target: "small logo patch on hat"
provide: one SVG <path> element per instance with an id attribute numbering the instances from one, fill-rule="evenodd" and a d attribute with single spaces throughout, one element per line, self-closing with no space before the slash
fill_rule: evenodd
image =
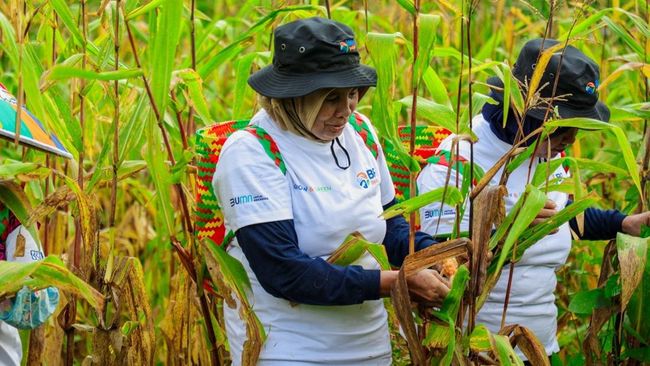
<path id="1" fill-rule="evenodd" d="M 588 82 L 585 88 L 585 91 L 589 94 L 594 94 L 598 86 L 598 81 L 594 82 Z"/>
<path id="2" fill-rule="evenodd" d="M 348 53 L 356 50 L 356 44 L 354 39 L 347 39 L 339 42 L 340 48 L 341 53 Z"/>

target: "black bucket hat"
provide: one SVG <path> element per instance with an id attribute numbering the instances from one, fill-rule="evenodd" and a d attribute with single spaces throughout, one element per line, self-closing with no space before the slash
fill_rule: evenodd
<path id="1" fill-rule="evenodd" d="M 290 98 L 303 96 L 323 88 L 348 88 L 357 87 L 361 88 L 375 86 L 377 79 L 376 72 L 373 68 L 361 64 L 353 31 L 347 26 L 339 22 L 316 17 L 291 22 L 278 27 L 274 33 L 274 48 L 273 63 L 249 76 L 248 83 L 255 91 L 264 96 L 274 98 Z"/>
<path id="2" fill-rule="evenodd" d="M 575 47 L 568 45 L 564 50 L 564 56 L 560 50 L 553 54 L 544 72 L 539 85 L 544 87 L 538 90 L 541 98 L 550 98 L 553 90 L 553 86 L 560 61 L 559 78 L 555 96 L 562 96 L 562 100 L 554 100 L 552 106 L 557 108 L 561 118 L 583 117 L 597 119 L 603 121 L 609 121 L 610 112 L 607 106 L 598 100 L 599 69 L 596 63 Z M 559 41 L 551 39 L 535 39 L 527 42 L 521 50 L 513 69 L 513 75 L 522 83 L 530 82 L 539 56 L 542 51 L 542 41 L 545 50 L 559 43 Z M 537 106 L 528 110 L 527 115 L 542 120 L 546 115 L 547 103 L 542 103 Z M 495 87 L 503 88 L 503 81 L 497 77 L 487 79 L 488 84 Z M 504 101 L 502 91 L 493 90 L 492 96 L 500 102 Z"/>

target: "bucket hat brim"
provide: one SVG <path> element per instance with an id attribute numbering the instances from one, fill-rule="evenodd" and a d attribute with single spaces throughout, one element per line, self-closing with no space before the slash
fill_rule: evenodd
<path id="1" fill-rule="evenodd" d="M 574 108 L 569 105 L 560 102 L 555 104 L 558 110 L 560 117 L 564 119 L 569 118 L 579 118 L 577 117 L 597 119 L 601 121 L 608 122 L 610 117 L 610 109 L 602 102 L 598 100 L 595 105 L 589 108 Z M 503 103 L 503 92 L 504 82 L 498 77 L 492 77 L 487 80 L 487 84 L 492 87 L 492 97 L 500 103 Z M 530 108 L 527 113 L 527 115 L 540 120 L 544 119 L 546 112 L 546 107 Z"/>
<path id="2" fill-rule="evenodd" d="M 310 73 L 301 74 L 299 73 L 283 73 L 275 69 L 273 65 L 266 66 L 249 77 L 248 83 L 255 91 L 264 96 L 272 98 L 291 98 L 305 96 L 319 89 L 334 88 L 361 88 L 365 87 L 376 86 L 377 80 L 376 70 L 366 65 L 359 64 L 347 69 L 328 72 Z"/>

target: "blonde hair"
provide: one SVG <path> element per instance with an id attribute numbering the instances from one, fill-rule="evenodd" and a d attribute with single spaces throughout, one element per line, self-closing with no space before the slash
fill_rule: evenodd
<path id="1" fill-rule="evenodd" d="M 281 98 L 283 99 L 271 98 L 260 95 L 259 98 L 260 104 L 277 124 L 283 129 L 315 141 L 321 141 L 311 131 L 325 99 L 330 92 L 335 89 L 320 89 L 316 91 L 304 96 L 292 98 Z"/>

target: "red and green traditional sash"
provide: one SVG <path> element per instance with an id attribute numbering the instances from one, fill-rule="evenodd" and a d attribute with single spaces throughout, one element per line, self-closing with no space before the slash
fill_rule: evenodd
<path id="1" fill-rule="evenodd" d="M 208 238 L 217 245 L 222 245 L 232 235 L 226 235 L 223 214 L 212 185 L 212 181 L 222 148 L 229 136 L 236 131 L 241 130 L 247 131 L 257 138 L 267 154 L 285 175 L 286 167 L 276 143 L 264 129 L 258 126 L 250 126 L 248 120 L 239 120 L 220 123 L 199 130 L 196 134 L 196 148 L 198 156 L 197 162 L 198 174 L 195 216 L 195 230 L 199 239 Z"/>
<path id="2" fill-rule="evenodd" d="M 437 148 L 444 139 L 452 133 L 448 130 L 437 126 L 417 126 L 415 133 L 415 145 L 414 158 L 423 166 L 427 164 L 431 158 L 435 158 Z M 408 168 L 402 163 L 393 144 L 389 141 L 384 141 L 383 146 L 387 164 L 392 178 L 396 193 L 396 200 L 401 201 L 410 197 L 409 186 L 410 173 Z M 401 141 L 408 150 L 411 127 L 403 126 L 398 128 L 398 134 Z"/>

